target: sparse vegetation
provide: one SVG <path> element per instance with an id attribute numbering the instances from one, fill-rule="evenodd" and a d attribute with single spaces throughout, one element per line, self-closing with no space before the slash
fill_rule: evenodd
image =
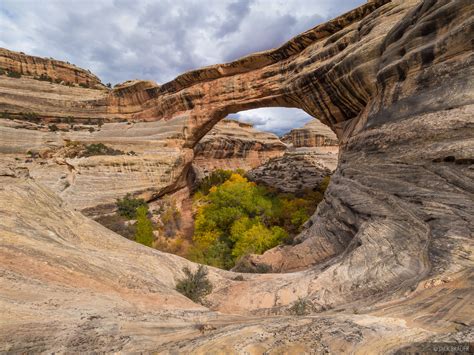
<path id="1" fill-rule="evenodd" d="M 137 210 L 141 207 L 145 207 L 148 212 L 148 207 L 145 201 L 141 199 L 132 198 L 130 194 L 127 194 L 124 198 L 118 199 L 116 204 L 118 210 L 118 214 L 126 218 L 131 219 L 135 219 L 137 216 Z"/>
<path id="2" fill-rule="evenodd" d="M 104 226 L 109 229 L 121 235 L 130 240 L 135 240 L 135 225 L 130 224 L 126 218 L 117 214 L 113 214 L 111 215 L 106 215 L 98 217 L 96 221 Z"/>
<path id="3" fill-rule="evenodd" d="M 39 77 L 35 77 L 35 79 L 42 81 L 54 82 L 53 81 L 53 79 L 46 74 L 42 73 Z"/>
<path id="4" fill-rule="evenodd" d="M 188 298 L 197 303 L 202 303 L 204 297 L 211 293 L 213 288 L 211 283 L 208 279 L 208 271 L 206 267 L 200 264 L 198 268 L 194 273 L 187 267 L 183 268 L 183 270 L 185 277 L 177 282 L 176 286 L 176 290 Z"/>
<path id="5" fill-rule="evenodd" d="M 30 113 L 25 113 L 23 114 L 23 118 L 31 122 L 35 122 L 35 123 L 39 122 L 40 119 L 38 114 L 34 112 L 28 112 Z"/>
<path id="6" fill-rule="evenodd" d="M 311 303 L 305 298 L 299 297 L 292 305 L 289 309 L 290 314 L 298 316 L 303 316 L 309 314 L 311 311 Z"/>
<path id="7" fill-rule="evenodd" d="M 102 143 L 93 143 L 95 144 L 90 144 L 85 146 L 86 150 L 83 156 L 87 157 L 91 156 L 102 155 L 122 155 L 127 154 L 123 151 L 119 150 L 109 147 Z"/>
<path id="8" fill-rule="evenodd" d="M 175 201 L 171 201 L 161 214 L 160 218 L 162 225 L 162 231 L 166 237 L 175 237 L 176 233 L 180 228 L 181 224 L 181 215 L 180 211 L 176 207 Z"/>
<path id="9" fill-rule="evenodd" d="M 143 205 L 136 209 L 136 215 L 137 221 L 136 226 L 135 241 L 148 247 L 152 247 L 154 238 L 153 235 L 153 227 L 152 223 L 148 218 L 147 213 L 148 215 L 148 208 Z"/>
<path id="10" fill-rule="evenodd" d="M 48 126 L 49 130 L 53 132 L 58 131 L 59 129 L 57 125 L 56 124 L 52 124 Z"/>
<path id="11" fill-rule="evenodd" d="M 21 73 L 11 70 L 9 71 L 8 72 L 7 76 L 11 78 L 21 78 Z"/>

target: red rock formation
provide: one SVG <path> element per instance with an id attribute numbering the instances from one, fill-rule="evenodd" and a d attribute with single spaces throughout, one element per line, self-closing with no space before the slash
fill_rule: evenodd
<path id="1" fill-rule="evenodd" d="M 274 134 L 258 131 L 251 124 L 225 119 L 220 122 L 195 145 L 194 150 L 195 156 L 193 162 L 193 167 L 198 175 L 206 175 L 216 169 L 228 169 L 233 170 L 238 169 L 249 170 L 257 167 L 263 164 L 271 158 L 282 156 L 287 148 Z"/>
<path id="2" fill-rule="evenodd" d="M 23 54 L 25 53 L 11 51 L 0 47 L 0 69 L 16 72 L 26 76 L 47 78 L 56 81 L 73 84 L 82 84 L 92 88 L 96 88 L 105 89 L 99 78 L 90 72 L 80 68 L 72 64 L 50 58 L 44 58 Z"/>
<path id="3" fill-rule="evenodd" d="M 38 114 L 76 115 L 80 119 L 95 117 L 166 122 L 173 129 L 163 132 L 151 123 L 155 137 L 166 137 L 173 130 L 178 147 L 192 147 L 221 119 L 231 112 L 265 106 L 300 107 L 332 128 L 341 142 L 340 159 L 324 200 L 299 237 L 300 245 L 282 247 L 261 256 L 263 262 L 269 261 L 276 271 L 304 270 L 289 274 L 245 275 L 244 281 L 234 280 L 235 274 L 211 269 L 211 279 L 216 287 L 207 299 L 211 307 L 227 314 L 253 314 L 252 318 L 223 317 L 192 306 L 172 289 L 185 261 L 138 246 L 120 239 L 71 210 L 44 188 L 17 176 L 14 167 L 2 171 L 0 195 L 1 230 L 8 238 L 0 238 L 4 287 L 0 287 L 2 306 L 8 311 L 0 336 L 4 351 L 93 351 L 191 351 L 255 352 L 271 349 L 283 352 L 389 352 L 415 341 L 472 340 L 472 308 L 469 303 L 472 287 L 474 209 L 472 184 L 474 91 L 472 87 L 474 6 L 470 0 L 381 1 L 374 1 L 306 32 L 277 49 L 252 55 L 234 62 L 185 73 L 169 83 L 114 101 L 117 93 L 91 98 L 63 97 L 63 112 L 50 109 L 62 101 L 49 92 L 34 102 Z M 287 313 L 300 296 L 314 311 L 335 310 L 310 319 L 264 318 L 262 315 Z M 2 108 L 17 112 L 33 105 L 32 101 L 22 101 L 10 86 L 10 95 L 0 95 Z M 207 335 L 189 326 L 190 321 L 216 319 L 216 330 Z M 146 125 L 133 132 L 146 138 Z M 162 307 L 178 309 L 165 314 L 156 309 Z M 130 111 L 126 109 L 128 102 L 137 102 Z M 169 327 L 181 329 L 170 336 Z"/>

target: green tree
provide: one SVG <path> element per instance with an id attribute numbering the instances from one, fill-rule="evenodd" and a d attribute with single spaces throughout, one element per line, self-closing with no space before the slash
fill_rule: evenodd
<path id="1" fill-rule="evenodd" d="M 146 202 L 142 199 L 140 199 L 132 198 L 130 194 L 127 194 L 124 198 L 120 199 L 118 199 L 116 203 L 119 215 L 120 215 L 127 218 L 128 219 L 132 219 L 136 218 L 137 209 L 142 206 L 146 207 L 146 210 L 148 208 Z"/>
<path id="2" fill-rule="evenodd" d="M 177 282 L 176 286 L 176 290 L 193 301 L 199 303 L 203 303 L 203 298 L 212 292 L 213 287 L 211 283 L 208 279 L 208 272 L 207 268 L 202 265 L 199 265 L 198 269 L 193 273 L 188 267 L 184 267 L 183 270 L 185 277 Z"/>
<path id="3" fill-rule="evenodd" d="M 147 246 L 152 248 L 153 240 L 153 227 L 152 223 L 148 218 L 147 214 L 148 210 L 145 206 L 141 206 L 137 208 L 136 213 L 137 221 L 136 226 L 135 241 L 139 243 Z"/>

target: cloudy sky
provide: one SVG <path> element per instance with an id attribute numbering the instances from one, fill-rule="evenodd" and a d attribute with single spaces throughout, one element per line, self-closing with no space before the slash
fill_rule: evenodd
<path id="1" fill-rule="evenodd" d="M 150 79 L 162 83 L 169 81 L 182 72 L 208 65 L 230 61 L 253 52 L 277 47 L 295 35 L 336 16 L 363 4 L 366 0 L 0 0 L 0 46 L 25 53 L 68 61 L 93 72 L 105 83 L 110 82 L 114 84 L 131 79 Z M 240 119 L 255 123 L 257 128 L 281 133 L 303 124 L 310 118 L 299 110 L 271 108 L 247 111 L 237 115 Z"/>

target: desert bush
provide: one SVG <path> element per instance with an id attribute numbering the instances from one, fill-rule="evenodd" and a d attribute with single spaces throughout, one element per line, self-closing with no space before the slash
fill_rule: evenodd
<path id="1" fill-rule="evenodd" d="M 124 217 L 117 214 L 108 215 L 97 217 L 96 221 L 101 224 L 105 227 L 126 238 L 131 240 L 135 240 L 135 225 L 131 225 L 126 223 L 128 219 Z"/>
<path id="2" fill-rule="evenodd" d="M 86 157 L 100 155 L 122 155 L 127 154 L 123 151 L 119 150 L 109 147 L 102 143 L 93 143 L 95 144 L 90 144 L 85 146 L 85 151 L 82 155 Z"/>
<path id="3" fill-rule="evenodd" d="M 232 269 L 232 271 L 244 273 L 260 273 L 262 274 L 267 273 L 271 273 L 273 268 L 269 265 L 263 263 L 255 264 L 251 263 L 249 260 L 248 256 L 245 256 L 243 257 L 237 261 L 236 265 Z"/>
<path id="4" fill-rule="evenodd" d="M 178 210 L 174 201 L 170 201 L 169 205 L 166 207 L 161 215 L 161 219 L 163 232 L 166 237 L 174 237 L 181 226 L 181 214 L 179 210 Z"/>
<path id="5" fill-rule="evenodd" d="M 79 86 L 85 88 L 89 88 L 89 85 L 86 83 L 81 83 L 83 82 L 79 83 Z"/>
<path id="6" fill-rule="evenodd" d="M 152 223 L 148 218 L 147 214 L 148 212 L 148 208 L 144 206 L 141 206 L 136 209 L 136 220 L 137 218 L 135 237 L 135 241 L 146 246 L 151 247 L 154 239 L 153 234 L 153 227 Z"/>
<path id="7" fill-rule="evenodd" d="M 305 298 L 303 298 L 299 297 L 292 305 L 289 309 L 289 313 L 293 315 L 301 316 L 309 314 L 311 311 L 311 303 Z"/>
<path id="8" fill-rule="evenodd" d="M 56 124 L 52 124 L 48 126 L 49 130 L 53 132 L 58 131 L 59 129 L 57 125 Z"/>
<path id="9" fill-rule="evenodd" d="M 132 198 L 130 194 L 127 194 L 124 198 L 118 199 L 116 203 L 118 214 L 129 219 L 134 219 L 137 215 L 137 209 L 141 207 L 145 207 L 148 211 L 148 207 L 145 201 L 141 199 Z"/>
<path id="10" fill-rule="evenodd" d="M 39 77 L 35 77 L 35 79 L 42 81 L 54 82 L 53 81 L 53 79 L 46 74 L 42 73 Z"/>
<path id="11" fill-rule="evenodd" d="M 207 195 L 208 194 L 210 189 L 214 186 L 218 186 L 225 182 L 225 181 L 229 179 L 232 174 L 232 171 L 228 170 L 218 169 L 214 171 L 210 174 L 211 175 L 205 177 L 200 183 L 198 187 L 198 191 L 205 195 Z"/>
<path id="12" fill-rule="evenodd" d="M 7 76 L 13 78 L 21 78 L 21 73 L 11 70 L 9 71 L 8 72 Z"/>
<path id="13" fill-rule="evenodd" d="M 26 113 L 22 113 L 22 117 L 27 120 L 33 122 L 38 122 L 39 120 L 39 115 L 37 113 L 33 112 L 30 112 Z"/>
<path id="14" fill-rule="evenodd" d="M 4 69 L 0 68 L 0 75 L 5 75 L 6 73 Z"/>
<path id="15" fill-rule="evenodd" d="M 330 176 L 325 176 L 319 186 L 319 190 L 321 194 L 324 194 L 330 182 Z"/>
<path id="16" fill-rule="evenodd" d="M 211 283 L 208 279 L 208 271 L 206 267 L 200 264 L 198 268 L 194 273 L 187 267 L 183 268 L 183 270 L 185 277 L 177 282 L 176 286 L 176 290 L 188 298 L 197 303 L 202 303 L 204 297 L 211 293 L 213 288 Z"/>

